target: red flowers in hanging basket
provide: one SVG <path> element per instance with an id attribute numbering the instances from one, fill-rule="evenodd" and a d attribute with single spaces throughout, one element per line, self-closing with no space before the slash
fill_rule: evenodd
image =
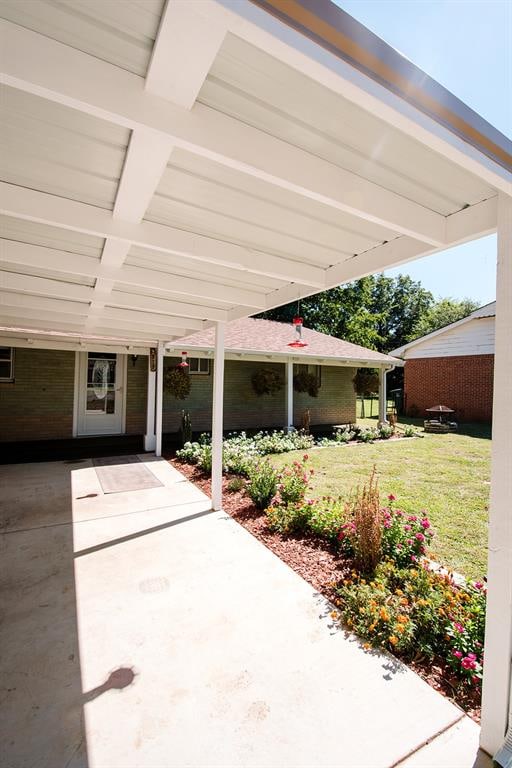
<path id="1" fill-rule="evenodd" d="M 302 341 L 302 335 L 303 319 L 297 316 L 293 318 L 293 325 L 295 329 L 296 335 L 296 339 L 292 342 L 288 343 L 288 346 L 295 348 L 302 348 L 308 346 L 308 344 Z"/>

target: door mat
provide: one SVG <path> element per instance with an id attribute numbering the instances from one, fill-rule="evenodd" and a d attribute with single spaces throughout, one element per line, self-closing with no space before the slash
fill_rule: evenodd
<path id="1" fill-rule="evenodd" d="M 93 459 L 93 463 L 98 479 L 105 494 L 148 489 L 163 486 L 162 482 L 145 466 L 137 456 L 118 456 Z"/>

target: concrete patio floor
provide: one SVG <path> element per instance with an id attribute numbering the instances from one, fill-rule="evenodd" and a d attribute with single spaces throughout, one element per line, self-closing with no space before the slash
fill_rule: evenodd
<path id="1" fill-rule="evenodd" d="M 226 766 L 296 767 L 303 766 L 384 766 L 468 768 L 491 765 L 489 759 L 478 751 L 478 727 L 407 668 L 388 656 L 364 652 L 357 641 L 332 626 L 329 605 L 312 588 L 226 514 L 211 512 L 209 500 L 166 462 L 145 456 L 141 459 L 164 485 L 146 490 L 104 494 L 91 460 L 0 466 L 2 526 L 1 561 L 1 738 L 4 768 L 134 768 Z"/>

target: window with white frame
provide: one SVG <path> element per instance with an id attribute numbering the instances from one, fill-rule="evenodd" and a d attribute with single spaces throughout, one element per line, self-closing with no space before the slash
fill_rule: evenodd
<path id="1" fill-rule="evenodd" d="M 210 371 L 210 360 L 206 358 L 189 358 L 188 362 L 189 364 L 189 373 L 194 374 L 209 375 Z"/>
<path id="2" fill-rule="evenodd" d="M 14 377 L 14 350 L 10 347 L 0 347 L 0 381 L 13 381 Z"/>

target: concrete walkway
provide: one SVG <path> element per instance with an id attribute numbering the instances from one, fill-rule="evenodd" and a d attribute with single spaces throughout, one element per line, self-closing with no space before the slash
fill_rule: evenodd
<path id="1" fill-rule="evenodd" d="M 209 512 L 209 500 L 163 460 L 141 458 L 164 485 L 146 490 L 104 494 L 91 461 L 0 466 L 2 533 L 1 741 L 5 768 L 176 768 L 216 766 L 280 768 L 310 766 L 385 766 L 470 768 L 490 764 L 484 756 L 477 757 L 478 727 L 407 668 L 386 655 L 365 653 L 354 640 L 332 626 L 328 605 L 313 589 L 226 514 Z"/>

